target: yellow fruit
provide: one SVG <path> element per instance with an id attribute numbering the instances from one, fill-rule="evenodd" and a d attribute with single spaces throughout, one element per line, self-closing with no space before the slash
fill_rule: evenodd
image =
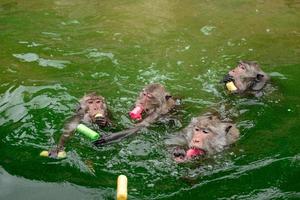
<path id="1" fill-rule="evenodd" d="M 40 156 L 44 157 L 48 157 L 49 153 L 49 152 L 45 150 L 41 152 L 40 155 Z"/>
<path id="2" fill-rule="evenodd" d="M 60 159 L 67 157 L 66 156 L 66 152 L 64 151 L 60 151 L 59 153 L 58 151 L 57 158 Z M 44 152 L 43 150 L 40 154 L 40 156 L 45 157 L 49 157 L 49 151 L 44 150 Z"/>
<path id="3" fill-rule="evenodd" d="M 57 158 L 61 158 L 59 159 L 64 158 L 66 157 L 66 152 L 64 151 L 60 151 L 57 156 Z"/>
<path id="4" fill-rule="evenodd" d="M 237 88 L 232 81 L 227 83 L 226 82 L 226 86 L 229 91 L 236 91 L 237 89 Z"/>

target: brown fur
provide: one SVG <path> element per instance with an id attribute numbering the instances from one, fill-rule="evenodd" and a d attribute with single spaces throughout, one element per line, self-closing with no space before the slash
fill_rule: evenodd
<path id="1" fill-rule="evenodd" d="M 237 66 L 237 67 L 232 70 L 224 77 L 223 82 L 228 82 L 233 81 L 235 85 L 237 88 L 237 93 L 243 93 L 249 91 L 253 93 L 256 93 L 262 89 L 266 84 L 269 79 L 269 76 L 264 72 L 261 69 L 257 63 L 253 61 L 240 61 Z"/>
<path id="2" fill-rule="evenodd" d="M 79 105 L 75 114 L 69 119 L 67 121 L 64 126 L 63 130 L 63 134 L 61 136 L 58 143 L 57 148 L 52 149 L 49 156 L 54 157 L 58 156 L 57 155 L 58 151 L 63 150 L 65 142 L 73 135 L 76 129 L 76 128 L 80 123 L 91 124 L 91 123 L 96 124 L 101 128 L 107 126 L 110 122 L 108 115 L 107 105 L 106 105 L 104 97 L 100 96 L 95 93 L 91 93 L 82 97 L 79 102 Z M 96 117 L 96 113 L 97 114 L 103 115 L 100 117 Z"/>
<path id="3" fill-rule="evenodd" d="M 145 87 L 139 95 L 135 103 L 135 106 L 142 105 L 145 111 L 145 117 L 143 121 L 138 124 L 140 125 L 149 125 L 149 124 L 154 122 L 159 117 L 162 115 L 167 114 L 171 109 L 175 107 L 175 101 L 172 97 L 165 89 L 163 85 L 155 83 L 156 84 L 150 84 Z"/>
<path id="4" fill-rule="evenodd" d="M 104 136 L 99 140 L 93 143 L 98 146 L 109 143 L 118 141 L 122 139 L 131 135 L 135 134 L 143 128 L 148 126 L 156 121 L 161 116 L 166 114 L 175 107 L 175 101 L 169 93 L 165 89 L 161 84 L 149 84 L 141 91 L 135 103 L 135 107 L 142 106 L 144 110 L 143 119 L 139 122 L 133 127 L 119 132 Z"/>
<path id="5" fill-rule="evenodd" d="M 172 138 L 166 140 L 166 144 L 170 146 L 176 146 L 174 154 L 175 157 L 182 157 L 184 160 L 185 152 L 188 148 L 194 148 L 203 150 L 207 154 L 213 154 L 221 151 L 228 146 L 232 144 L 238 140 L 239 136 L 239 131 L 233 123 L 221 121 L 218 117 L 210 114 L 206 114 L 192 119 L 191 123 L 176 136 Z"/>

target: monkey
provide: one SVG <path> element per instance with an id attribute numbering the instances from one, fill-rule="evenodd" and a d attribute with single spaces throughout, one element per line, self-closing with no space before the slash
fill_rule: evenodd
<path id="1" fill-rule="evenodd" d="M 76 109 L 76 113 L 70 118 L 66 121 L 63 130 L 63 132 L 59 140 L 57 147 L 51 150 L 49 154 L 49 157 L 53 157 L 53 158 L 57 157 L 58 152 L 63 150 L 64 148 L 65 143 L 74 133 L 79 123 L 88 124 L 96 124 L 100 129 L 108 126 L 112 124 L 109 118 L 108 109 L 105 100 L 105 98 L 93 92 L 86 95 L 85 95 L 80 99 L 78 108 Z"/>
<path id="2" fill-rule="evenodd" d="M 156 121 L 162 116 L 167 114 L 174 108 L 176 104 L 176 100 L 171 96 L 169 92 L 167 92 L 164 86 L 158 83 L 153 83 L 144 87 L 138 96 L 135 102 L 134 107 L 129 113 L 131 119 L 136 121 L 136 123 L 133 127 L 123 131 L 104 136 L 94 143 L 97 146 L 114 141 L 118 141 L 135 133 L 144 128 L 149 126 Z"/>
<path id="3" fill-rule="evenodd" d="M 221 82 L 225 83 L 226 84 L 232 82 L 233 85 L 231 90 L 227 85 L 228 89 L 232 91 L 232 93 L 239 93 L 237 94 L 247 93 L 256 94 L 254 95 L 259 96 L 261 95 L 261 91 L 269 80 L 270 79 L 268 75 L 264 72 L 263 72 L 258 64 L 254 61 L 239 61 L 237 67 L 232 70 L 226 75 L 225 76 Z"/>
<path id="4" fill-rule="evenodd" d="M 184 162 L 190 160 L 195 157 L 214 154 L 223 151 L 225 148 L 234 143 L 238 140 L 240 133 L 234 123 L 228 122 L 223 121 L 217 116 L 210 113 L 205 114 L 197 117 L 192 118 L 190 124 L 176 135 L 170 138 L 170 137 L 165 140 L 165 144 L 171 149 L 172 155 L 176 162 Z"/>
<path id="5" fill-rule="evenodd" d="M 156 83 L 153 84 L 150 84 L 145 87 L 140 93 L 135 103 L 135 107 L 134 108 L 129 114 L 131 118 L 131 119 L 141 121 L 139 120 L 143 120 L 136 125 L 143 125 L 147 126 L 155 121 L 161 116 L 167 114 L 170 110 L 174 108 L 176 102 L 173 98 L 165 89 L 163 85 Z"/>

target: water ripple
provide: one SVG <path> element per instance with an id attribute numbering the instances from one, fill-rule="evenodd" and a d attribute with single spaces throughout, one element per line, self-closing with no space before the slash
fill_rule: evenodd
<path id="1" fill-rule="evenodd" d="M 56 60 L 40 58 L 37 54 L 33 53 L 26 53 L 22 54 L 13 54 L 13 56 L 19 59 L 24 62 L 37 62 L 40 66 L 45 67 L 51 67 L 59 69 L 62 69 L 67 66 L 66 65 L 71 63 L 70 61 L 62 60 Z"/>
<path id="2" fill-rule="evenodd" d="M 57 116 L 61 115 L 63 117 L 71 113 L 70 107 L 74 107 L 73 105 L 69 106 L 68 104 L 73 104 L 75 98 L 65 93 L 65 89 L 59 85 L 55 85 L 45 86 L 22 86 L 9 88 L 4 94 L 0 96 L 0 109 L 1 115 L 0 122 L 0 126 L 4 127 L 8 126 L 12 128 L 5 131 L 6 136 L 3 140 L 5 143 L 8 142 L 12 145 L 27 145 L 34 146 L 33 144 L 40 146 L 45 144 L 45 137 L 50 135 L 53 141 L 52 134 L 61 128 L 55 127 L 60 124 L 53 124 L 53 120 L 57 120 Z M 42 131 L 45 135 L 41 135 Z M 46 143 L 49 142 L 47 139 Z"/>

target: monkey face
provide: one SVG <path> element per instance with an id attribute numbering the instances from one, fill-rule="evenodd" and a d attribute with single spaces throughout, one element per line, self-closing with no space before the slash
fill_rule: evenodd
<path id="1" fill-rule="evenodd" d="M 205 140 L 206 140 L 210 137 L 211 133 L 207 128 L 205 128 L 195 127 L 193 131 L 193 135 L 189 144 L 189 148 L 199 149 L 203 149 L 204 147 Z"/>
<path id="2" fill-rule="evenodd" d="M 87 114 L 88 116 L 88 117 L 92 123 L 95 123 L 101 126 L 105 126 L 107 122 L 107 109 L 106 105 L 104 101 L 104 98 L 93 93 L 92 94 L 86 95 L 81 101 L 81 108 L 83 108 L 86 116 Z"/>
<path id="3" fill-rule="evenodd" d="M 160 106 L 160 98 L 158 94 L 157 93 L 148 91 L 144 89 L 140 94 L 138 99 L 137 104 L 138 105 L 142 107 L 146 113 L 150 113 L 154 111 L 154 110 Z"/>
<path id="4" fill-rule="evenodd" d="M 232 82 L 234 90 L 234 92 L 243 92 L 247 90 L 259 90 L 263 88 L 265 84 L 268 79 L 268 76 L 261 70 L 256 62 L 254 62 L 240 61 L 236 67 L 232 70 L 224 77 L 223 82 L 226 83 Z M 231 90 L 227 85 L 228 90 Z"/>
<path id="5" fill-rule="evenodd" d="M 231 123 L 227 122 L 222 122 L 217 116 L 211 115 L 205 115 L 195 118 L 193 118 L 191 124 L 186 128 L 187 133 L 186 140 L 187 138 L 189 148 L 195 149 L 199 149 L 209 154 L 213 154 L 213 153 L 222 151 L 225 147 L 233 143 L 237 140 L 239 136 L 239 132 L 235 125 Z"/>
<path id="6" fill-rule="evenodd" d="M 150 115 L 150 114 L 155 112 L 159 112 L 166 103 L 166 102 L 171 96 L 167 94 L 163 86 L 159 84 L 150 84 L 144 88 L 137 99 L 135 104 L 135 108 L 129 113 L 131 118 L 133 119 L 140 120 L 142 119 L 142 113 L 146 116 Z"/>

